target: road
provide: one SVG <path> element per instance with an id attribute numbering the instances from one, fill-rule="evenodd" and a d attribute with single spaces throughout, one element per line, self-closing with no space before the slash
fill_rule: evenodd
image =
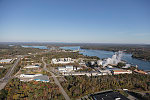
<path id="1" fill-rule="evenodd" d="M 0 90 L 1 90 L 5 87 L 9 80 L 9 79 L 13 78 L 10 76 L 12 75 L 15 68 L 18 64 L 21 58 L 21 57 L 20 55 L 17 59 L 17 60 L 13 65 L 8 71 L 4 77 L 0 79 Z"/>
<path id="2" fill-rule="evenodd" d="M 55 84 L 57 84 L 58 85 L 61 92 L 66 100 L 72 100 L 70 98 L 65 91 L 56 77 L 51 71 L 47 70 L 46 65 L 46 64 L 43 57 L 42 56 L 42 61 L 44 64 L 44 70 L 50 73 L 52 76 L 54 80 Z"/>

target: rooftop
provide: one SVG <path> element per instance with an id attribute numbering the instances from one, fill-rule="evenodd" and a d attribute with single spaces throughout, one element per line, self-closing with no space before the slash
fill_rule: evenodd
<path id="1" fill-rule="evenodd" d="M 34 77 L 34 80 L 39 81 L 47 81 L 48 82 L 49 81 L 49 77 L 46 75 L 41 75 L 43 76 L 38 76 Z"/>
<path id="2" fill-rule="evenodd" d="M 25 68 L 39 68 L 41 66 L 35 65 L 32 65 L 24 67 Z"/>
<path id="3" fill-rule="evenodd" d="M 135 69 L 134 71 L 138 73 L 144 74 L 148 74 L 144 71 Z"/>
<path id="4" fill-rule="evenodd" d="M 8 63 L 12 61 L 12 59 L 3 59 L 1 60 L 0 61 L 0 62 L 4 63 Z"/>
<path id="5" fill-rule="evenodd" d="M 94 100 L 130 100 L 118 92 L 109 91 L 107 92 L 99 93 L 92 95 L 91 95 Z"/>
<path id="6" fill-rule="evenodd" d="M 130 70 L 113 70 L 113 72 L 128 72 Z"/>

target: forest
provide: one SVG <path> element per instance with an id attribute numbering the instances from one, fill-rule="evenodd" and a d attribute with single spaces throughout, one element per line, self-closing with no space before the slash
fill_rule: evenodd
<path id="1" fill-rule="evenodd" d="M 49 100 L 47 99 L 54 100 L 64 100 L 64 98 L 62 94 L 60 92 L 58 86 L 53 83 L 38 82 L 34 81 L 26 82 L 22 82 L 18 79 L 17 78 L 13 79 L 8 83 L 4 89 L 0 91 L 0 99 L 3 100 L 10 100 L 14 99 L 14 100 L 18 99 L 33 100 Z"/>
<path id="2" fill-rule="evenodd" d="M 42 51 L 43 51 L 43 49 L 33 48 L 25 48 L 18 45 L 14 46 L 10 46 L 6 45 L 2 44 L 4 45 L 0 44 L 0 57 L 5 57 L 6 58 L 12 56 L 21 55 L 25 55 L 29 53 L 36 53 Z"/>
<path id="3" fill-rule="evenodd" d="M 83 96 L 93 93 L 105 90 L 109 90 L 110 89 L 114 90 L 119 89 L 123 89 L 125 88 L 131 90 L 138 91 L 142 91 L 147 92 L 145 91 L 150 91 L 150 76 L 148 75 L 130 74 L 132 75 L 124 74 L 122 75 L 99 76 L 93 76 L 89 77 L 85 76 L 68 76 L 64 77 L 68 80 L 65 82 L 60 83 L 62 84 L 62 85 L 65 89 L 69 96 L 73 98 L 81 98 Z"/>

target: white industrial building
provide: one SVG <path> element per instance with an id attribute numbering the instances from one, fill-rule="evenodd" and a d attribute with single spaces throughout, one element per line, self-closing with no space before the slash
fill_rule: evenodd
<path id="1" fill-rule="evenodd" d="M 66 58 L 62 58 L 56 59 L 57 58 L 52 59 L 52 64 L 64 64 L 73 63 L 75 62 L 71 59 L 73 58 L 68 58 L 70 57 Z"/>
<path id="2" fill-rule="evenodd" d="M 28 78 L 32 78 L 38 76 L 42 76 L 42 74 L 21 74 L 20 77 Z"/>
<path id="3" fill-rule="evenodd" d="M 99 72 L 103 75 L 112 75 L 110 70 L 99 70 Z"/>
<path id="4" fill-rule="evenodd" d="M 67 76 L 71 75 L 75 76 L 79 76 L 77 75 L 82 76 L 84 75 L 89 76 L 98 76 L 103 75 L 101 73 L 97 72 L 71 72 L 69 73 L 62 73 L 62 75 Z"/>
<path id="5" fill-rule="evenodd" d="M 11 63 L 13 59 L 2 59 L 1 61 L 0 59 L 0 63 L 3 63 L 1 64 L 6 63 Z"/>
<path id="6" fill-rule="evenodd" d="M 109 69 L 114 68 L 110 65 L 108 65 L 107 68 L 111 68 Z"/>
<path id="7" fill-rule="evenodd" d="M 91 61 L 91 65 L 94 65 L 95 63 L 95 61 Z"/>
<path id="8" fill-rule="evenodd" d="M 58 71 L 63 72 L 70 72 L 74 70 L 79 70 L 81 68 L 77 67 L 70 66 L 67 66 L 63 67 L 58 67 Z"/>
<path id="9" fill-rule="evenodd" d="M 3 66 L 0 66 L 0 68 L 3 68 Z"/>
<path id="10" fill-rule="evenodd" d="M 47 82 L 49 82 L 50 81 L 48 76 L 46 75 L 41 75 L 43 76 L 38 76 L 34 77 L 35 82 L 36 81 Z"/>
<path id="11" fill-rule="evenodd" d="M 98 66 L 102 65 L 103 63 L 103 61 L 102 60 L 98 60 L 97 62 Z"/>
<path id="12" fill-rule="evenodd" d="M 23 67 L 28 69 L 33 68 L 39 68 L 41 66 L 35 65 L 31 65 L 29 66 Z"/>

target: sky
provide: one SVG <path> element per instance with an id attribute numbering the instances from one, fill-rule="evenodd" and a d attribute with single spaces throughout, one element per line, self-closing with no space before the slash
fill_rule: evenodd
<path id="1" fill-rule="evenodd" d="M 0 42 L 60 42 L 83 43 L 119 43 L 140 44 L 150 44 L 150 0 L 0 0 Z"/>

